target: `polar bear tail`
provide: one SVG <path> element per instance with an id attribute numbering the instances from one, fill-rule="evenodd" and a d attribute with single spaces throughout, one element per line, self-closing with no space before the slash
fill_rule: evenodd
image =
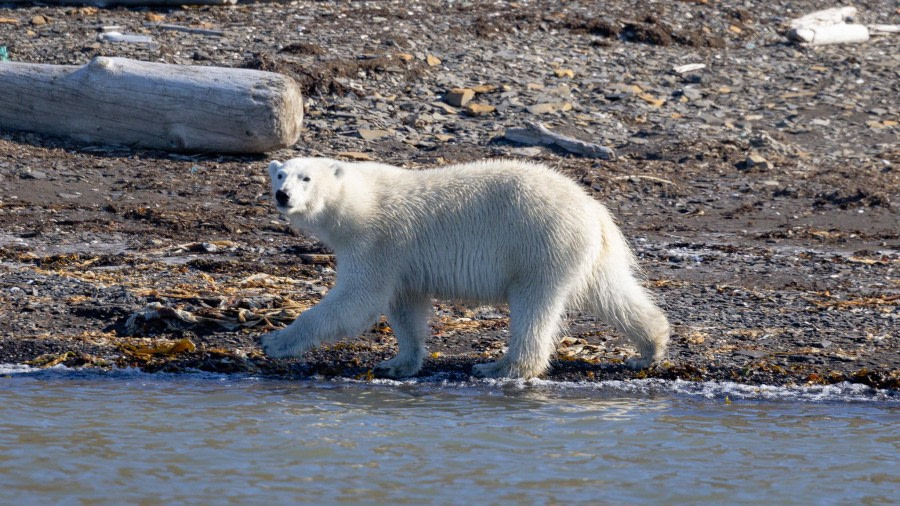
<path id="1" fill-rule="evenodd" d="M 670 334 L 670 325 L 665 315 L 638 278 L 639 269 L 635 258 L 624 237 L 615 225 L 604 232 L 605 243 L 600 254 L 595 260 L 592 275 L 585 291 L 581 295 L 581 307 L 599 316 L 629 338 L 638 349 L 641 358 L 628 360 L 628 366 L 637 369 L 645 368 L 659 361 L 664 357 Z"/>

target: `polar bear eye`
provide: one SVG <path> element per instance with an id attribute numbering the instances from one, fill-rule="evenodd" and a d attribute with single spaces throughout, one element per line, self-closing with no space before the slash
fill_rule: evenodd
<path id="1" fill-rule="evenodd" d="M 278 174 L 277 177 L 278 180 L 282 180 L 284 176 L 283 174 Z"/>
<path id="2" fill-rule="evenodd" d="M 303 177 L 302 180 L 304 182 L 308 182 L 310 181 L 310 177 L 306 176 L 307 177 Z"/>

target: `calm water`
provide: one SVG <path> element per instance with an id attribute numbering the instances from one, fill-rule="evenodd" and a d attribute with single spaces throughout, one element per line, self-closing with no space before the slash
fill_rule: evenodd
<path id="1" fill-rule="evenodd" d="M 0 438 L 0 504 L 84 503 L 236 503 L 240 504 L 307 503 L 642 503 L 675 502 L 760 503 L 897 503 L 900 493 L 900 399 L 854 387 L 806 390 L 752 389 L 726 385 L 660 384 L 646 381 L 595 386 L 507 383 L 448 384 L 439 382 L 368 384 L 349 382 L 291 382 L 195 375 L 153 376 L 129 372 L 102 374 L 71 371 L 25 372 L 0 366 Z"/>

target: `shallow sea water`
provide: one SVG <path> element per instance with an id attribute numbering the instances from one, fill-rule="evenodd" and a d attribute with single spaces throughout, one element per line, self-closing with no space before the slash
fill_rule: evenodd
<path id="1" fill-rule="evenodd" d="M 434 379 L 412 382 L 280 381 L 199 374 L 149 375 L 132 371 L 101 373 L 61 369 L 35 371 L 16 366 L 0 366 L 0 504 L 149 503 L 237 504 L 336 503 L 544 504 L 549 503 L 758 503 L 765 501 L 781 504 L 896 503 L 900 494 L 900 395 L 849 385 L 824 388 L 790 389 L 644 381 L 572 384 L 537 381 L 454 383 Z"/>

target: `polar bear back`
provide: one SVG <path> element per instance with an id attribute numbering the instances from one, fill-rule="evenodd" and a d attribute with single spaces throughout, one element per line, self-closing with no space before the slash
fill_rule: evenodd
<path id="1" fill-rule="evenodd" d="M 568 178 L 543 166 L 526 162 L 495 160 L 419 171 L 368 163 L 347 165 L 344 177 L 350 186 L 341 198 L 355 207 L 349 219 L 358 221 L 353 239 L 335 247 L 339 260 L 344 257 L 352 263 L 378 261 L 381 269 L 394 270 L 399 289 L 441 297 L 485 301 L 504 300 L 512 283 L 523 283 L 544 278 L 558 280 L 564 273 L 589 269 L 604 247 L 602 238 L 619 233 L 607 210 Z"/>

